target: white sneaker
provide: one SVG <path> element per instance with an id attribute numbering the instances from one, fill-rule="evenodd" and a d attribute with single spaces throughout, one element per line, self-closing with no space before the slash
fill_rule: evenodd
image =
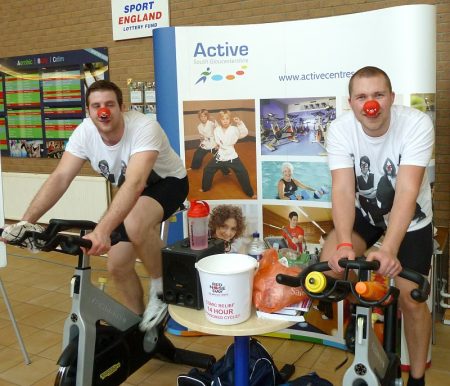
<path id="1" fill-rule="evenodd" d="M 155 296 L 151 296 L 148 304 L 143 316 L 140 326 L 141 331 L 149 330 L 160 323 L 166 315 L 168 306 L 161 300 Z"/>

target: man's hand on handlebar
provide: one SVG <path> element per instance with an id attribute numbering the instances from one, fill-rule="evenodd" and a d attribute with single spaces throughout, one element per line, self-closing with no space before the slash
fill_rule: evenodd
<path id="1" fill-rule="evenodd" d="M 108 252 L 111 247 L 111 239 L 109 234 L 104 234 L 95 229 L 94 228 L 93 232 L 87 234 L 82 238 L 90 240 L 92 243 L 91 249 L 87 250 L 87 254 L 99 256 Z M 87 248 L 82 248 L 85 249 Z"/>
<path id="2" fill-rule="evenodd" d="M 402 267 L 400 262 L 397 258 L 395 254 L 388 250 L 384 250 L 383 248 L 379 248 L 381 249 L 370 252 L 367 257 L 367 261 L 378 260 L 380 263 L 380 267 L 377 272 L 384 276 L 394 277 L 398 275 L 402 271 Z"/>
<path id="3" fill-rule="evenodd" d="M 330 258 L 328 261 L 328 265 L 332 271 L 336 272 L 337 273 L 341 273 L 345 270 L 338 263 L 340 259 L 346 258 L 349 260 L 355 260 L 356 257 L 355 252 L 352 247 L 346 246 L 344 246 L 335 251 L 335 252 Z"/>

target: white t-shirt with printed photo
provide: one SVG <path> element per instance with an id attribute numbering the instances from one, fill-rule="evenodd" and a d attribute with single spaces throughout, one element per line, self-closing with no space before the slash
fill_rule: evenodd
<path id="1" fill-rule="evenodd" d="M 394 105 L 391 110 L 391 118 L 389 130 L 381 137 L 370 137 L 364 132 L 360 123 L 350 111 L 339 117 L 331 123 L 327 136 L 326 148 L 328 153 L 329 166 L 331 170 L 343 168 L 354 168 L 356 179 L 362 175 L 360 164 L 361 158 L 370 164 L 369 172 L 376 192 L 375 197 L 365 200 L 366 204 L 369 208 L 365 214 L 372 224 L 381 225 L 374 219 L 382 215 L 385 227 L 387 226 L 395 192 L 396 176 L 400 165 L 411 165 L 427 167 L 432 155 L 434 140 L 434 133 L 433 124 L 429 116 L 413 108 Z M 432 218 L 432 203 L 430 186 L 426 170 L 418 195 L 415 215 L 409 226 L 408 231 L 419 229 L 429 224 Z M 356 206 L 361 207 L 360 202 L 357 191 L 356 198 Z"/>
<path id="2" fill-rule="evenodd" d="M 117 144 L 109 146 L 104 143 L 91 118 L 87 118 L 73 131 L 65 150 L 82 159 L 89 160 L 93 169 L 104 176 L 114 185 L 120 185 L 123 180 L 130 157 L 135 153 L 153 150 L 159 152 L 152 171 L 162 178 L 170 176 L 184 179 L 186 172 L 182 160 L 172 148 L 166 135 L 157 121 L 151 119 L 145 115 L 136 111 L 128 111 L 123 113 L 125 128 L 123 136 Z"/>

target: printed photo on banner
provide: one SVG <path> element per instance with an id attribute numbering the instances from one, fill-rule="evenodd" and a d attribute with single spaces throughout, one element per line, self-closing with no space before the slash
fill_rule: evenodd
<path id="1" fill-rule="evenodd" d="M 321 244 L 329 231 L 333 228 L 332 216 L 330 208 L 323 208 L 293 205 L 263 205 L 262 215 L 263 217 L 263 232 L 264 240 L 269 247 L 274 247 L 274 244 L 278 249 L 288 248 L 295 254 L 299 255 L 303 253 L 310 255 L 315 255 L 311 258 L 317 259 L 322 247 Z"/>
<path id="2" fill-rule="evenodd" d="M 331 202 L 331 175 L 328 166 L 326 162 L 302 162 L 268 161 L 261 162 L 262 190 L 262 199 L 274 199 L 300 201 L 313 201 L 318 203 Z"/>
<path id="3" fill-rule="evenodd" d="M 230 253 L 238 253 L 247 254 L 250 241 L 253 233 L 258 231 L 258 222 L 259 211 L 257 204 L 244 204 L 238 203 L 234 204 L 222 203 L 209 203 L 210 208 L 209 223 L 209 229 L 210 237 L 224 240 L 225 244 L 225 252 Z"/>
<path id="4" fill-rule="evenodd" d="M 232 199 L 257 199 L 255 116 L 255 100 L 223 100 L 221 101 L 186 101 L 183 106 L 185 161 L 190 183 L 189 199 L 215 200 Z"/>
<path id="5" fill-rule="evenodd" d="M 427 114 L 431 119 L 433 123 L 434 127 L 436 127 L 436 104 L 435 106 L 436 94 L 434 93 L 416 93 L 410 95 L 410 106 L 423 112 Z M 428 171 L 430 182 L 434 182 L 434 172 L 435 152 L 435 148 L 433 148 L 433 153 L 431 162 L 429 166 L 429 173 Z M 430 175 L 430 169 L 432 169 L 432 175 Z"/>
<path id="6" fill-rule="evenodd" d="M 293 205 L 263 205 L 263 229 L 264 241 L 268 246 L 277 250 L 279 258 L 289 266 L 297 266 L 302 269 L 311 263 L 317 262 L 327 233 L 333 228 L 331 209 L 327 208 L 308 207 Z M 337 337 L 338 329 L 338 315 L 336 303 L 314 301 L 310 307 L 308 312 L 304 314 L 304 321 L 291 326 L 288 330 L 303 331 L 309 334 L 321 334 Z"/>
<path id="7" fill-rule="evenodd" d="M 292 155 L 313 156 L 326 155 L 324 144 L 327 130 L 332 120 L 336 118 L 336 97 L 311 97 L 306 98 L 262 99 L 260 102 L 260 121 L 261 155 Z"/>

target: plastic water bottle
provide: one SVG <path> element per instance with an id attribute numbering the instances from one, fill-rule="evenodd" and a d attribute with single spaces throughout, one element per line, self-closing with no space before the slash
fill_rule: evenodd
<path id="1" fill-rule="evenodd" d="M 188 218 L 189 235 L 190 243 L 190 248 L 193 250 L 202 250 L 208 248 L 208 218 L 210 210 L 207 201 L 194 201 L 194 200 L 190 202 L 190 207 L 187 214 Z"/>
<path id="2" fill-rule="evenodd" d="M 252 235 L 252 241 L 250 242 L 247 254 L 253 257 L 258 261 L 261 259 L 262 255 L 266 248 L 264 243 L 260 238 L 260 236 L 258 232 L 254 232 Z"/>

